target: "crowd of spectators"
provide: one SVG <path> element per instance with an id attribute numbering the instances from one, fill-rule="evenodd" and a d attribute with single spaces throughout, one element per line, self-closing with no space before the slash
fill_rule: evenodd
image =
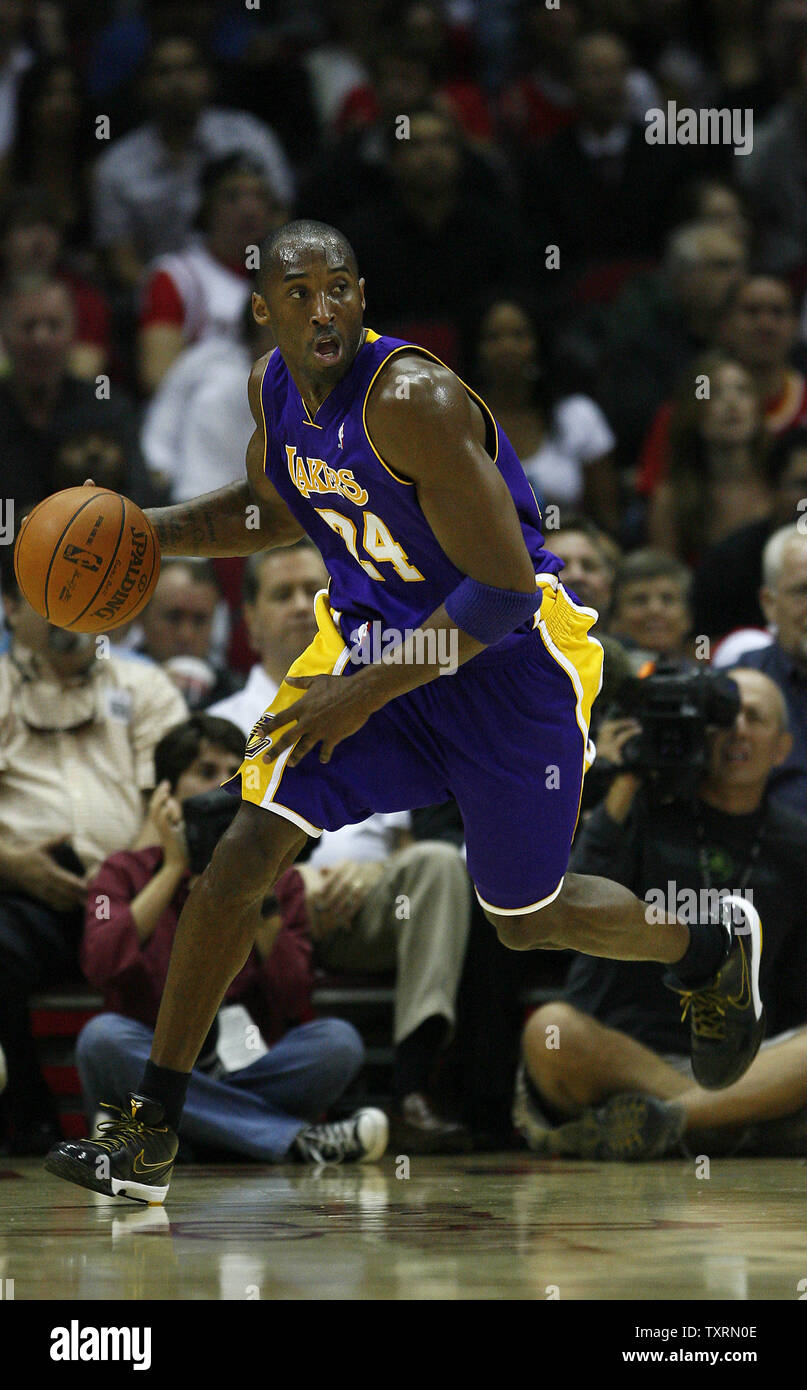
<path id="1" fill-rule="evenodd" d="M 261 239 L 292 216 L 319 217 L 347 233 L 366 281 L 366 324 L 430 349 L 486 400 L 516 449 L 543 512 L 547 544 L 565 560 L 564 582 L 598 613 L 607 666 L 597 714 L 600 766 L 613 772 L 638 725 L 618 701 L 620 683 L 660 659 L 761 671 L 784 693 L 789 748 L 767 771 L 764 796 L 807 818 L 807 548 L 802 521 L 807 485 L 807 0 L 299 0 L 251 6 L 232 0 L 0 0 L 0 471 L 18 519 L 43 496 L 91 477 L 146 506 L 183 500 L 240 478 L 252 423 L 245 390 L 250 364 L 274 342 L 251 317 L 251 280 Z M 78 968 L 82 893 L 107 856 L 139 854 L 154 833 L 154 745 L 188 713 L 212 708 L 246 734 L 312 630 L 311 601 L 322 580 L 317 554 L 303 546 L 271 560 L 167 561 L 151 604 L 134 628 L 118 630 L 103 661 L 86 642 L 64 643 L 26 608 L 4 554 L 0 725 L 0 1029 L 10 1076 L 0 1122 L 18 1148 L 35 1147 L 55 1123 L 26 1023 L 27 995 Z M 485 1002 L 468 966 L 517 988 L 511 964 L 488 962 L 461 857 L 462 826 L 379 819 L 300 866 L 294 909 L 324 967 L 397 971 L 395 1100 L 402 1124 L 457 1144 L 459 1126 L 433 1110 L 426 1079 L 449 1038 L 472 1037 L 462 998 Z M 390 912 L 402 882 L 433 901 L 431 953 Z M 520 1074 L 558 1117 L 578 1113 L 544 1059 Z M 589 834 L 608 843 L 606 783 L 598 773 L 583 801 L 602 821 Z M 608 1085 L 575 1080 L 576 1094 L 607 1100 Z M 518 1018 L 498 1064 L 515 1069 Z M 114 782 L 95 798 L 90 780 L 115 763 Z M 698 136 L 687 141 L 676 119 L 692 113 Z M 667 1075 L 665 1098 L 684 1093 Z"/>

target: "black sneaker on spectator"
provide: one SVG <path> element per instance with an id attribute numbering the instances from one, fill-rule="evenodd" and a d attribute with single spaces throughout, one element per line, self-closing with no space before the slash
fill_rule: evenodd
<path id="1" fill-rule="evenodd" d="M 677 1146 L 683 1135 L 686 1123 L 686 1114 L 683 1107 L 672 1102 L 665 1102 L 649 1095 L 625 1093 L 610 1097 L 601 1107 L 585 1109 L 581 1115 L 547 1131 L 545 1152 L 550 1155 L 575 1157 L 605 1161 L 641 1161 L 659 1158 Z"/>
<path id="2" fill-rule="evenodd" d="M 762 945 L 762 929 L 759 915 L 751 903 L 740 895 L 726 895 L 721 901 L 722 922 L 729 938 L 729 950 L 725 961 L 711 981 L 700 988 L 683 987 L 668 976 L 664 982 L 682 998 L 682 1020 L 689 1011 L 691 1027 L 691 1059 L 695 1081 L 705 1089 L 720 1089 L 732 1084 L 744 1074 L 756 1056 L 764 1034 L 765 1023 L 764 1010 L 759 991 L 759 973 Z"/>
<path id="3" fill-rule="evenodd" d="M 332 1123 L 309 1125 L 298 1134 L 292 1145 L 291 1154 L 302 1162 L 318 1165 L 335 1164 L 346 1162 L 374 1162 L 382 1156 L 387 1146 L 389 1127 L 386 1115 L 377 1108 L 364 1107 L 345 1120 Z"/>

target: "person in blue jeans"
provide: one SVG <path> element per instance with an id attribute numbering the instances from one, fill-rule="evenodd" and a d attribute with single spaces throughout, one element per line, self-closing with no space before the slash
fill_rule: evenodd
<path id="1" fill-rule="evenodd" d="M 340 1162 L 376 1160 L 385 1150 L 388 1134 L 386 1115 L 368 1107 L 337 1123 L 319 1123 L 359 1072 L 364 1060 L 363 1042 L 352 1024 L 338 1018 L 311 1019 L 312 955 L 301 875 L 290 868 L 267 900 L 249 957 L 233 981 L 192 1075 L 180 1135 L 187 1144 L 264 1161 Z M 106 1011 L 89 1021 L 77 1040 L 76 1063 L 91 1115 L 103 1105 L 121 1105 L 148 1057 L 177 921 L 194 878 L 184 822 L 190 799 L 213 791 L 237 768 L 243 755 L 244 733 L 229 721 L 200 712 L 169 730 L 155 747 L 156 788 L 136 847 L 108 856 L 89 885 L 80 960 L 87 979 L 103 992 Z"/>

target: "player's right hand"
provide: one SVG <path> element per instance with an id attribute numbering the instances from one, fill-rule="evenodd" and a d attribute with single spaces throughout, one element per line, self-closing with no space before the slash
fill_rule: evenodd
<path id="1" fill-rule="evenodd" d="M 66 835 L 59 835 L 34 847 L 19 851 L 19 856 L 15 856 L 14 873 L 15 882 L 19 888 L 56 911 L 69 911 L 84 904 L 90 875 L 79 876 L 59 866 L 48 851 L 67 841 Z"/>

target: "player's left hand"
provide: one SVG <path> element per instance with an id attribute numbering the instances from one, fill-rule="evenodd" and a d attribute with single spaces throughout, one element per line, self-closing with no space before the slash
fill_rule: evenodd
<path id="1" fill-rule="evenodd" d="M 348 679 L 342 676 L 318 675 L 302 677 L 286 677 L 286 684 L 303 689 L 305 693 L 287 709 L 266 717 L 265 728 L 273 737 L 272 748 L 262 756 L 264 762 L 272 761 L 292 745 L 297 744 L 289 759 L 290 766 L 296 765 L 318 743 L 322 744 L 319 759 L 321 763 L 329 762 L 334 749 L 341 741 L 360 729 L 375 709 L 357 677 Z M 275 737 L 275 730 L 286 729 L 279 737 Z"/>

